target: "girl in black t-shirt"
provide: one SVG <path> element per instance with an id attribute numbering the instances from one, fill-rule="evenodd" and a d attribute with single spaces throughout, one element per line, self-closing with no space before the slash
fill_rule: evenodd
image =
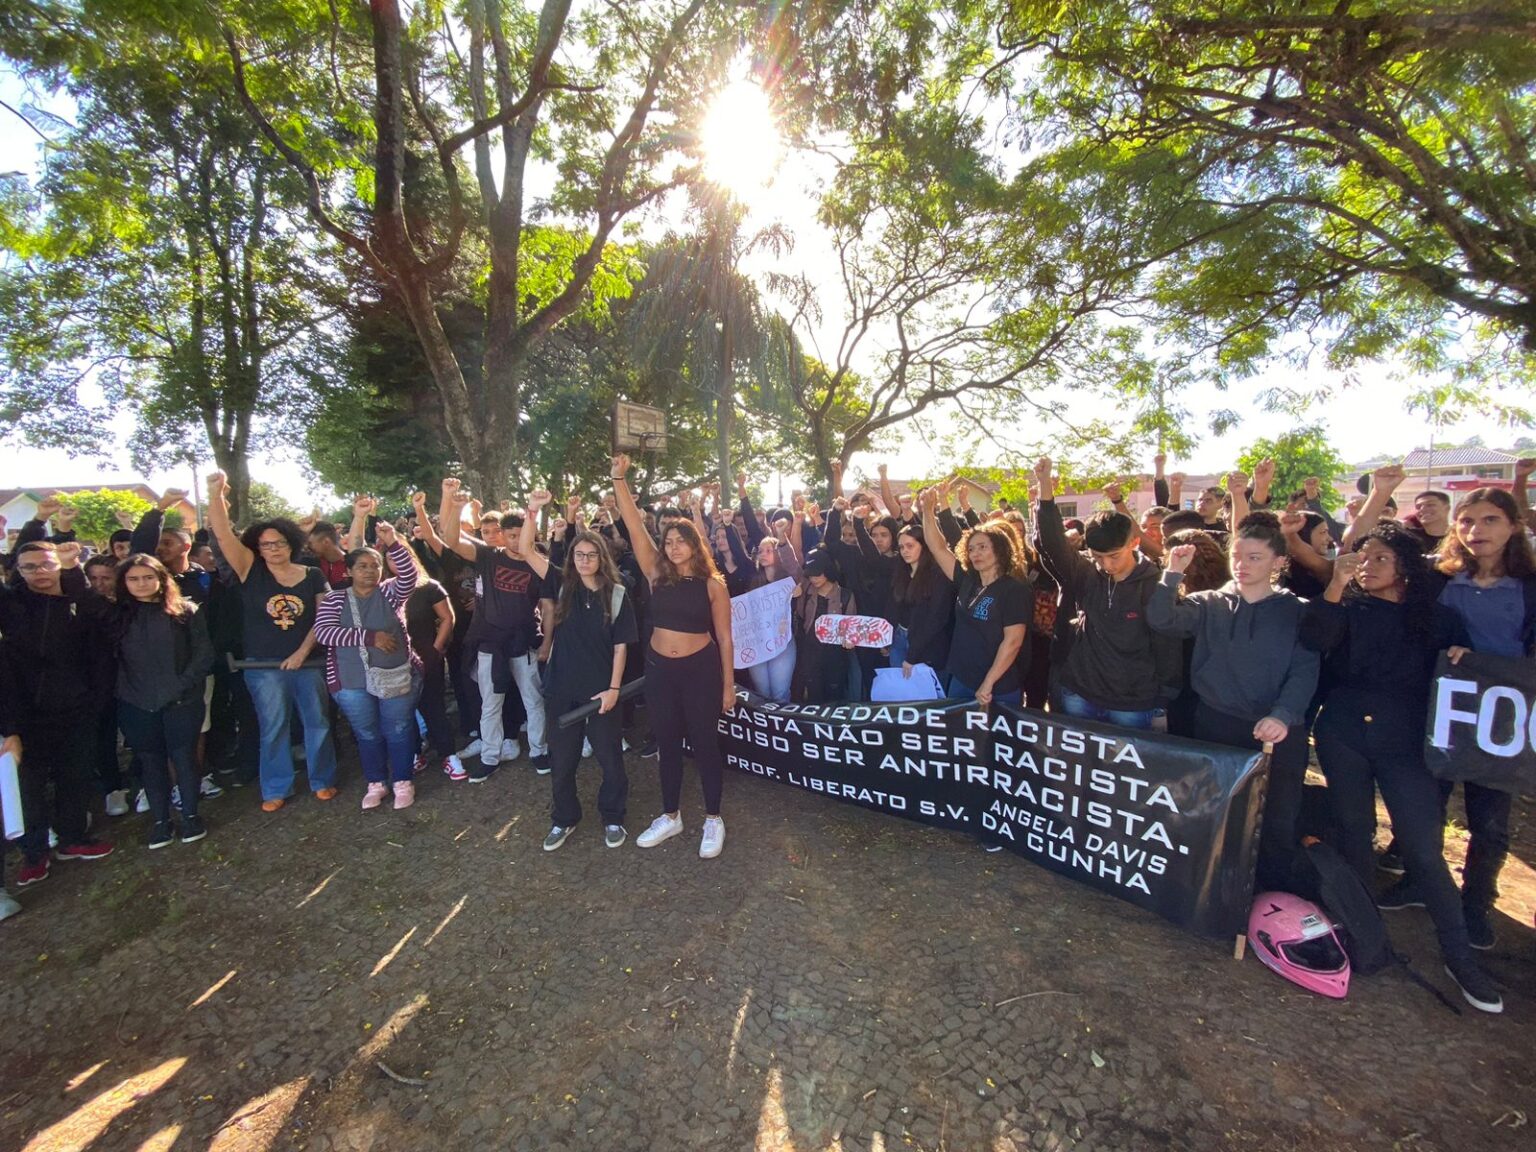
<path id="1" fill-rule="evenodd" d="M 1015 547 L 1012 530 L 993 520 L 971 527 L 951 551 L 937 523 L 938 492 L 930 488 L 920 495 L 925 543 L 943 574 L 955 582 L 955 630 L 947 666 L 949 693 L 953 696 L 973 696 L 981 705 L 1022 703 L 1022 686 L 1015 661 L 1024 643 L 1032 610 L 1032 593 Z"/>
<path id="2" fill-rule="evenodd" d="M 551 829 L 543 844 L 547 852 L 561 847 L 583 815 L 575 779 L 584 740 L 589 741 L 603 772 L 597 802 L 608 848 L 624 844 L 628 782 L 623 759 L 619 692 L 626 664 L 627 646 L 639 640 L 634 609 L 604 539 L 588 529 L 577 529 L 568 549 L 555 610 L 551 650 L 544 687 L 546 710 L 551 719 L 548 738 L 552 771 Z M 522 550 L 542 579 L 548 575 L 552 565 L 532 548 L 532 526 L 548 494 L 536 491 L 529 500 Z M 599 710 L 582 722 L 563 729 L 555 720 L 562 714 L 595 700 Z"/>

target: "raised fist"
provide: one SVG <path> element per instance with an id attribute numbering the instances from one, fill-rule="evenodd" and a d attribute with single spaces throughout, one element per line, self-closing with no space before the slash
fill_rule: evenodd
<path id="1" fill-rule="evenodd" d="M 1224 483 L 1226 489 L 1230 494 L 1235 495 L 1243 493 L 1246 489 L 1248 481 L 1246 474 L 1239 470 L 1234 470 L 1226 475 Z"/>
<path id="2" fill-rule="evenodd" d="M 157 505 L 158 509 L 162 511 L 168 510 L 186 499 L 188 495 L 186 491 L 178 488 L 168 488 L 164 492 Z"/>
<path id="3" fill-rule="evenodd" d="M 1516 478 L 1528 478 L 1534 470 L 1536 472 L 1536 458 L 1523 458 L 1516 461 L 1514 470 Z"/>
<path id="4" fill-rule="evenodd" d="M 39 521 L 46 522 L 58 514 L 62 506 L 58 497 L 54 495 L 44 497 L 38 502 L 35 517 Z"/>
<path id="5" fill-rule="evenodd" d="M 136 520 L 132 512 L 122 509 L 114 509 L 114 517 L 122 529 L 133 530 L 136 524 Z"/>
<path id="6" fill-rule="evenodd" d="M 1124 492 L 1121 484 L 1117 482 L 1113 482 L 1105 486 L 1103 493 L 1105 497 L 1112 505 L 1118 505 L 1124 502 Z"/>
<path id="7" fill-rule="evenodd" d="M 528 509 L 532 512 L 536 512 L 552 502 L 553 496 L 548 490 L 540 489 L 531 493 L 528 498 Z"/>
<path id="8" fill-rule="evenodd" d="M 1169 571 L 1180 574 L 1186 573 L 1196 554 L 1197 548 L 1191 544 L 1182 544 L 1170 549 L 1167 560 L 1167 567 Z"/>
<path id="9" fill-rule="evenodd" d="M 354 498 L 353 505 L 354 516 L 361 516 L 365 518 L 372 515 L 376 512 L 378 505 L 377 499 L 367 495 L 359 494 Z"/>
<path id="10" fill-rule="evenodd" d="M 410 502 L 417 516 L 419 520 L 424 513 L 426 502 L 426 493 L 418 491 L 411 494 Z"/>
<path id="11" fill-rule="evenodd" d="M 62 569 L 74 568 L 78 565 L 81 552 L 81 545 L 77 542 L 61 542 L 55 546 L 55 554 Z"/>
<path id="12" fill-rule="evenodd" d="M 620 453 L 611 457 L 610 474 L 611 479 L 621 479 L 625 477 L 631 466 L 631 461 L 627 454 Z"/>
<path id="13" fill-rule="evenodd" d="M 1299 534 L 1305 526 L 1306 518 L 1305 514 L 1301 512 L 1282 512 L 1279 517 L 1279 524 L 1283 533 L 1288 536 L 1294 536 Z"/>
<path id="14" fill-rule="evenodd" d="M 1380 488 L 1389 496 L 1393 493 L 1406 477 L 1405 470 L 1399 465 L 1387 465 L 1374 471 L 1372 475 L 1373 479 L 1373 489 Z"/>
<path id="15" fill-rule="evenodd" d="M 1255 465 L 1253 479 L 1256 485 L 1261 484 L 1267 485 L 1272 484 L 1276 469 L 1274 459 L 1263 459 Z"/>
<path id="16" fill-rule="evenodd" d="M 72 530 L 72 526 L 79 513 L 79 508 L 67 505 L 60 508 L 57 519 L 60 532 L 67 532 Z M 132 529 L 134 523 L 130 514 L 128 522 L 122 526 Z"/>
<path id="17" fill-rule="evenodd" d="M 376 539 L 380 549 L 388 549 L 397 542 L 395 526 L 387 520 L 380 520 L 375 527 Z"/>

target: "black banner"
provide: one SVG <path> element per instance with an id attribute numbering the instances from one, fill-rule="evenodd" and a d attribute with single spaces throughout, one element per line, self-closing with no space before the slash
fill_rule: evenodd
<path id="1" fill-rule="evenodd" d="M 1246 930 L 1251 901 L 1257 836 L 1267 775 L 1264 757 L 1237 749 L 1007 707 L 981 711 L 973 703 L 804 705 L 777 704 L 746 693 L 719 725 L 728 767 L 927 824 L 972 832 L 1043 866 L 1139 905 L 1200 934 L 1233 934 Z"/>
<path id="2" fill-rule="evenodd" d="M 1426 761 L 1433 776 L 1445 781 L 1468 781 L 1511 792 L 1536 791 L 1536 708 L 1536 665 L 1531 660 L 1468 652 L 1454 665 L 1444 653 L 1440 654 L 1432 687 L 1426 735 Z"/>

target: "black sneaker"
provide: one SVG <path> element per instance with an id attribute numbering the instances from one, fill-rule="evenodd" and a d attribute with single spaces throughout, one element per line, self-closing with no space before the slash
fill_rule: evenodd
<path id="1" fill-rule="evenodd" d="M 499 764 L 487 764 L 484 760 L 475 762 L 469 771 L 468 779 L 470 783 L 482 783 L 489 779 L 498 768 Z"/>
<path id="2" fill-rule="evenodd" d="M 1466 908 L 1464 913 L 1469 943 L 1475 949 L 1486 951 L 1495 947 L 1496 935 L 1487 910 Z"/>
<path id="3" fill-rule="evenodd" d="M 181 823 L 180 838 L 183 844 L 192 843 L 203 839 L 207 834 L 206 829 L 197 816 L 184 817 Z"/>
<path id="4" fill-rule="evenodd" d="M 530 766 L 534 769 L 537 774 L 542 776 L 551 774 L 551 768 L 549 758 L 547 754 L 530 757 Z"/>
<path id="5" fill-rule="evenodd" d="M 1466 1001 L 1478 1010 L 1492 1014 L 1503 1013 L 1502 996 L 1471 955 L 1458 958 L 1446 958 L 1445 969 L 1459 987 Z"/>
<path id="6" fill-rule="evenodd" d="M 620 847 L 625 843 L 627 836 L 625 828 L 621 825 L 605 825 L 604 836 L 605 847 L 612 849 Z"/>
<path id="7" fill-rule="evenodd" d="M 646 740 L 642 745 L 639 751 L 639 755 L 643 758 L 656 758 L 660 755 L 656 739 L 652 738 Z"/>
<path id="8" fill-rule="evenodd" d="M 558 825 L 551 828 L 543 843 L 543 851 L 552 852 L 560 848 L 574 831 L 573 827 L 563 827 Z"/>
<path id="9" fill-rule="evenodd" d="M 1421 908 L 1425 906 L 1422 898 L 1412 886 L 1406 882 L 1398 882 L 1376 899 L 1379 910 L 1392 911 L 1413 908 Z"/>
<path id="10" fill-rule="evenodd" d="M 172 824 L 168 822 L 154 824 L 148 839 L 148 848 L 152 850 L 163 848 L 173 843 L 175 838 Z"/>
<path id="11" fill-rule="evenodd" d="M 1376 861 L 1379 870 L 1399 877 L 1405 874 L 1405 867 L 1400 854 L 1391 846 L 1379 855 Z"/>

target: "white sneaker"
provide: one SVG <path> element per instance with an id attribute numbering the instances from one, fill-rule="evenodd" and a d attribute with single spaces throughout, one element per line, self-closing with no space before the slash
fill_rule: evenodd
<path id="1" fill-rule="evenodd" d="M 520 756 L 522 751 L 520 743 L 514 739 L 503 739 L 500 751 L 500 760 L 515 760 Z"/>
<path id="2" fill-rule="evenodd" d="M 204 775 L 200 781 L 199 792 L 200 796 L 206 798 L 215 798 L 223 795 L 224 791 L 214 780 L 211 775 Z"/>
<path id="3" fill-rule="evenodd" d="M 483 750 L 483 744 L 481 740 L 478 736 L 474 736 L 469 744 L 455 754 L 462 759 L 472 757 L 477 755 Z"/>
<path id="4" fill-rule="evenodd" d="M 702 859 L 711 859 L 720 855 L 725 839 L 725 826 L 722 818 L 718 816 L 709 816 L 705 819 L 699 854 Z"/>
<path id="5" fill-rule="evenodd" d="M 22 911 L 22 906 L 7 893 L 0 891 L 0 922 Z"/>
<path id="6" fill-rule="evenodd" d="M 129 810 L 126 790 L 120 789 L 107 792 L 105 799 L 105 809 L 107 816 L 118 817 L 128 814 Z"/>
<path id="7" fill-rule="evenodd" d="M 589 739 L 584 737 L 582 755 L 582 759 L 591 758 L 593 755 L 593 749 Z"/>
<path id="8" fill-rule="evenodd" d="M 641 848 L 653 847 L 683 832 L 684 828 L 680 814 L 674 815 L 662 814 L 636 839 L 636 845 Z"/>
<path id="9" fill-rule="evenodd" d="M 622 751 L 627 752 L 631 750 L 631 746 L 626 736 L 625 738 L 621 738 L 621 745 Z"/>
<path id="10" fill-rule="evenodd" d="M 134 809 L 136 813 L 141 814 L 148 813 L 150 809 L 150 805 L 147 796 L 147 792 L 141 788 L 138 793 L 135 803 Z"/>

